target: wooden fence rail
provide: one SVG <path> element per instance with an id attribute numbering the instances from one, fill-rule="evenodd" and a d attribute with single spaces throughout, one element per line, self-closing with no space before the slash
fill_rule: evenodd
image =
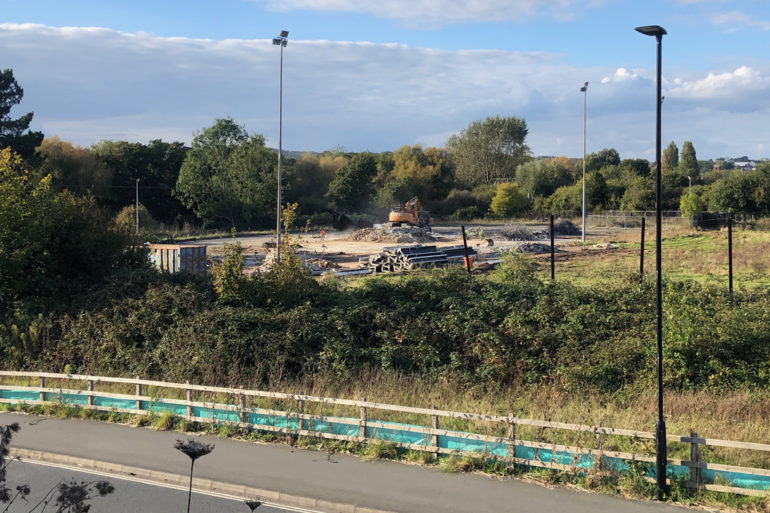
<path id="1" fill-rule="evenodd" d="M 394 429 L 423 435 L 424 444 L 393 442 L 404 448 L 442 454 L 451 454 L 459 451 L 439 446 L 439 437 L 483 442 L 485 447 L 507 447 L 508 462 L 537 467 L 573 471 L 575 458 L 582 456 L 592 457 L 597 461 L 604 457 L 643 462 L 655 462 L 655 456 L 606 450 L 602 448 L 604 436 L 626 437 L 635 440 L 654 440 L 655 434 L 651 432 L 520 418 L 513 415 L 491 415 L 395 405 L 376 402 L 234 388 L 205 386 L 188 383 L 171 383 L 151 380 L 38 372 L 0 371 L 0 377 L 37 379 L 40 386 L 0 385 L 0 391 L 35 393 L 38 399 L 22 401 L 27 404 L 50 404 L 66 394 L 85 397 L 83 408 L 143 415 L 151 414 L 153 401 L 184 407 L 186 420 L 205 423 L 231 423 L 239 426 L 278 433 L 353 441 L 372 440 L 366 433 L 374 429 Z M 692 432 L 688 436 L 667 434 L 667 441 L 690 444 L 689 460 L 667 459 L 668 463 L 689 468 L 690 476 L 687 486 L 702 489 L 751 495 L 768 495 L 769 491 L 702 483 L 701 470 L 710 470 L 770 477 L 770 469 L 703 462 L 701 446 L 757 451 L 770 453 L 770 444 L 703 438 Z M 518 426 L 561 430 L 589 434 L 593 447 L 578 447 L 516 438 Z M 479 422 L 499 427 L 506 435 L 498 436 L 441 429 L 440 417 Z M 552 455 L 567 453 L 573 457 L 573 465 L 515 457 L 515 447 L 532 448 L 535 452 L 546 449 Z M 381 421 L 376 418 L 376 411 L 384 411 L 423 415 L 429 419 L 430 425 L 410 425 Z M 332 406 L 344 406 L 358 409 L 358 417 L 341 417 L 306 413 L 309 403 Z M 247 406 L 247 397 L 287 401 L 297 406 L 293 411 L 277 410 Z M 233 421 L 193 415 L 195 408 L 214 409 L 218 412 L 234 412 L 239 421 Z M 248 423 L 249 414 L 273 416 L 285 419 L 285 427 Z M 355 435 L 313 430 L 314 422 L 325 422 L 348 426 Z M 135 386 L 135 395 L 94 390 L 99 383 Z M 157 398 L 147 393 L 152 388 L 183 391 L 185 399 Z M 133 402 L 133 408 L 117 408 L 94 404 L 95 397 Z M 232 399 L 232 403 L 196 401 L 193 396 L 197 393 L 220 394 Z M 86 390 L 51 386 L 51 380 L 87 383 Z M 0 403 L 19 403 L 18 399 L 0 398 Z M 296 428 L 289 426 L 291 420 L 296 422 Z M 464 451 L 472 455 L 478 451 Z"/>

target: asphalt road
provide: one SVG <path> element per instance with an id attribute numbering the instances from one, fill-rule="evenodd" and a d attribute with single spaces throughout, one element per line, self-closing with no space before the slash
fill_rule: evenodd
<path id="1" fill-rule="evenodd" d="M 199 459 L 195 466 L 195 477 L 242 486 L 246 486 L 297 497 L 402 513 L 475 513 L 494 512 L 593 513 L 597 511 L 611 511 L 619 513 L 653 512 L 680 513 L 686 509 L 664 504 L 628 501 L 620 498 L 562 488 L 550 489 L 540 485 L 515 479 L 501 479 L 475 474 L 446 474 L 435 469 L 384 461 L 365 462 L 353 456 L 336 454 L 329 459 L 325 453 L 293 448 L 289 446 L 220 439 L 202 436 L 200 440 L 217 445 L 212 453 Z M 184 435 L 173 432 L 162 432 L 105 423 L 1 413 L 0 425 L 18 421 L 22 430 L 14 436 L 12 447 L 42 451 L 138 467 L 152 471 L 185 474 L 189 468 L 187 457 L 173 449 L 174 441 Z M 316 509 L 323 509 L 304 502 L 288 504 Z"/>
<path id="2" fill-rule="evenodd" d="M 87 482 L 105 480 L 114 486 L 115 490 L 112 494 L 102 497 L 95 497 L 90 502 L 92 512 L 106 511 L 118 513 L 186 512 L 188 491 L 172 487 L 125 479 L 107 475 L 88 473 L 70 468 L 21 462 L 12 462 L 8 472 L 8 485 L 14 490 L 16 485 L 27 484 L 31 486 L 31 493 L 27 498 L 27 503 L 17 500 L 9 512 L 27 512 L 36 504 L 54 487 L 63 481 Z M 191 510 L 196 513 L 249 513 L 249 509 L 240 498 L 215 496 L 202 493 L 192 493 Z M 259 513 L 279 513 L 294 512 L 313 513 L 309 510 L 264 505 L 255 510 Z"/>

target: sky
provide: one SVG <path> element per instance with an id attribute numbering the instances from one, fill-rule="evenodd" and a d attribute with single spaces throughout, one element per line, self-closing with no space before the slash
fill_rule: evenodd
<path id="1" fill-rule="evenodd" d="M 663 39 L 663 145 L 692 141 L 699 159 L 747 156 L 754 159 L 770 157 L 770 0 L 66 0 L 0 0 L 0 69 L 11 68 L 25 95 L 12 116 L 34 111 L 32 128 L 85 147 L 104 139 L 144 142 L 154 139 L 189 142 L 218 118 L 231 117 L 250 133 L 263 134 L 272 148 L 278 145 L 281 50 L 270 41 L 282 30 L 289 30 L 288 45 L 283 50 L 283 149 L 299 151 L 390 151 L 404 145 L 444 146 L 449 136 L 488 116 L 516 116 L 525 120 L 530 130 L 526 141 L 534 155 L 582 157 L 585 100 L 587 153 L 614 147 L 623 158 L 655 158 L 655 39 L 635 32 L 637 25 L 661 25 L 669 32 Z M 589 82 L 585 96 L 579 89 Z"/>

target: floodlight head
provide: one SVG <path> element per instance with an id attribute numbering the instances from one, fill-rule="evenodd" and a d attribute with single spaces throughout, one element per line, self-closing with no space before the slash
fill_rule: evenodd
<path id="1" fill-rule="evenodd" d="M 666 30 L 662 27 L 658 25 L 650 25 L 648 26 L 644 26 L 636 27 L 635 30 L 645 35 L 652 36 L 659 38 L 667 34 Z"/>
<path id="2" fill-rule="evenodd" d="M 287 38 L 289 33 L 289 32 L 285 30 L 281 30 L 280 33 L 280 37 L 285 38 Z"/>
<path id="3" fill-rule="evenodd" d="M 272 39 L 272 44 L 275 45 L 281 45 L 282 43 L 282 39 L 277 37 Z"/>
<path id="4" fill-rule="evenodd" d="M 588 83 L 589 82 L 585 82 L 584 86 L 580 88 L 581 93 L 582 92 L 586 92 L 587 91 Z"/>

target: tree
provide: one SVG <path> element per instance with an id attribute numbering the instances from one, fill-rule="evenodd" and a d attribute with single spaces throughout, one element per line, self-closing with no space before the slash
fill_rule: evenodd
<path id="1" fill-rule="evenodd" d="M 614 148 L 606 148 L 594 153 L 589 154 L 586 159 L 586 172 L 597 171 L 610 166 L 616 166 L 620 165 L 621 161 L 619 154 Z"/>
<path id="2" fill-rule="evenodd" d="M 679 209 L 684 217 L 692 218 L 703 212 L 704 203 L 701 197 L 697 194 L 693 192 L 688 192 L 681 196 Z"/>
<path id="3" fill-rule="evenodd" d="M 188 148 L 181 142 L 168 143 L 161 140 L 152 140 L 147 144 L 118 141 L 101 141 L 90 148 L 108 168 L 112 175 L 112 187 L 105 203 L 107 207 L 116 212 L 135 201 L 136 180 L 139 179 L 139 191 L 140 201 L 146 205 L 154 219 L 165 222 L 180 222 L 193 217 L 192 212 L 183 206 L 179 199 L 172 195 Z"/>
<path id="4" fill-rule="evenodd" d="M 119 232 L 109 221 L 109 216 L 99 208 L 91 197 L 78 198 L 68 191 L 56 192 L 51 186 L 50 176 L 39 179 L 23 168 L 21 158 L 7 148 L 0 151 L 0 226 L 0 312 L 14 302 L 22 300 L 41 301 L 79 291 L 101 280 L 121 264 L 130 240 L 129 234 Z"/>
<path id="5" fill-rule="evenodd" d="M 446 145 L 455 163 L 456 179 L 459 185 L 470 188 L 480 184 L 492 184 L 499 179 L 513 179 L 517 167 L 529 159 L 529 147 L 524 143 L 528 130 L 525 120 L 514 117 L 496 117 L 473 122 L 459 134 L 452 135 Z"/>
<path id="6" fill-rule="evenodd" d="M 492 211 L 496 216 L 506 218 L 511 217 L 523 210 L 528 205 L 528 200 L 526 196 L 515 183 L 502 183 L 497 185 L 497 190 L 490 207 Z"/>
<path id="7" fill-rule="evenodd" d="M 641 176 L 645 177 L 650 175 L 651 170 L 649 161 L 645 159 L 624 159 L 620 164 L 620 168 L 625 171 L 628 171 L 632 173 L 637 176 Z"/>
<path id="8" fill-rule="evenodd" d="M 264 138 L 260 135 L 249 136 L 244 127 L 236 124 L 231 118 L 216 119 L 215 124 L 196 135 L 181 167 L 174 194 L 207 225 L 219 226 L 268 227 L 275 221 L 274 205 L 276 196 L 276 180 L 275 167 L 277 160 L 276 154 L 265 147 Z"/>
<path id="9" fill-rule="evenodd" d="M 572 171 L 566 159 L 557 158 L 548 160 L 531 160 L 518 166 L 516 170 L 515 177 L 516 183 L 520 186 L 522 191 L 532 199 L 538 196 L 544 197 L 548 197 L 558 188 L 562 186 L 569 185 L 573 183 Z"/>
<path id="10" fill-rule="evenodd" d="M 394 151 L 392 155 L 392 167 L 386 177 L 381 177 L 378 171 L 378 178 L 381 183 L 381 188 L 378 194 L 378 204 L 383 207 L 390 206 L 393 202 L 400 203 L 416 195 L 424 202 L 445 197 L 451 189 L 454 179 L 453 167 L 448 152 L 442 149 L 431 147 L 424 149 L 419 145 L 410 146 L 406 145 Z"/>
<path id="11" fill-rule="evenodd" d="M 350 211 L 360 211 L 368 205 L 374 189 L 373 180 L 377 174 L 377 165 L 375 157 L 371 153 L 365 152 L 354 155 L 349 162 L 337 170 L 332 181 L 329 186 L 327 197 L 332 207 L 346 209 Z"/>
<path id="12" fill-rule="evenodd" d="M 91 150 L 62 141 L 55 137 L 44 138 L 37 151 L 44 159 L 39 169 L 41 176 L 52 175 L 52 185 L 59 190 L 69 190 L 78 195 L 86 195 L 90 194 L 103 202 L 109 196 L 112 179 L 112 170 Z"/>
<path id="13" fill-rule="evenodd" d="M 638 176 L 627 186 L 623 194 L 620 205 L 621 209 L 625 211 L 649 210 L 655 207 L 655 189 L 651 177 Z"/>
<path id="14" fill-rule="evenodd" d="M 287 202 L 297 202 L 302 213 L 311 214 L 325 209 L 323 198 L 327 191 L 335 171 L 344 165 L 348 161 L 342 156 L 320 155 L 306 152 L 294 163 L 293 172 L 289 177 L 289 190 L 286 196 Z"/>
<path id="15" fill-rule="evenodd" d="M 684 176 L 688 176 L 694 179 L 700 176 L 700 169 L 693 144 L 689 141 L 685 141 L 682 147 L 678 167 L 680 171 Z"/>
<path id="16" fill-rule="evenodd" d="M 544 206 L 553 214 L 561 214 L 570 215 L 578 211 L 582 208 L 582 184 L 576 184 L 572 185 L 559 187 L 545 202 Z"/>
<path id="17" fill-rule="evenodd" d="M 34 157 L 35 148 L 43 141 L 43 132 L 28 131 L 33 116 L 32 111 L 16 119 L 10 118 L 10 112 L 13 106 L 20 103 L 24 94 L 23 90 L 16 81 L 12 69 L 3 69 L 0 73 L 0 149 L 9 147 L 24 159 L 28 160 Z"/>
<path id="18" fill-rule="evenodd" d="M 675 142 L 671 141 L 669 145 L 664 149 L 661 162 L 662 170 L 665 173 L 674 171 L 677 167 L 679 163 L 679 151 L 677 146 Z"/>

